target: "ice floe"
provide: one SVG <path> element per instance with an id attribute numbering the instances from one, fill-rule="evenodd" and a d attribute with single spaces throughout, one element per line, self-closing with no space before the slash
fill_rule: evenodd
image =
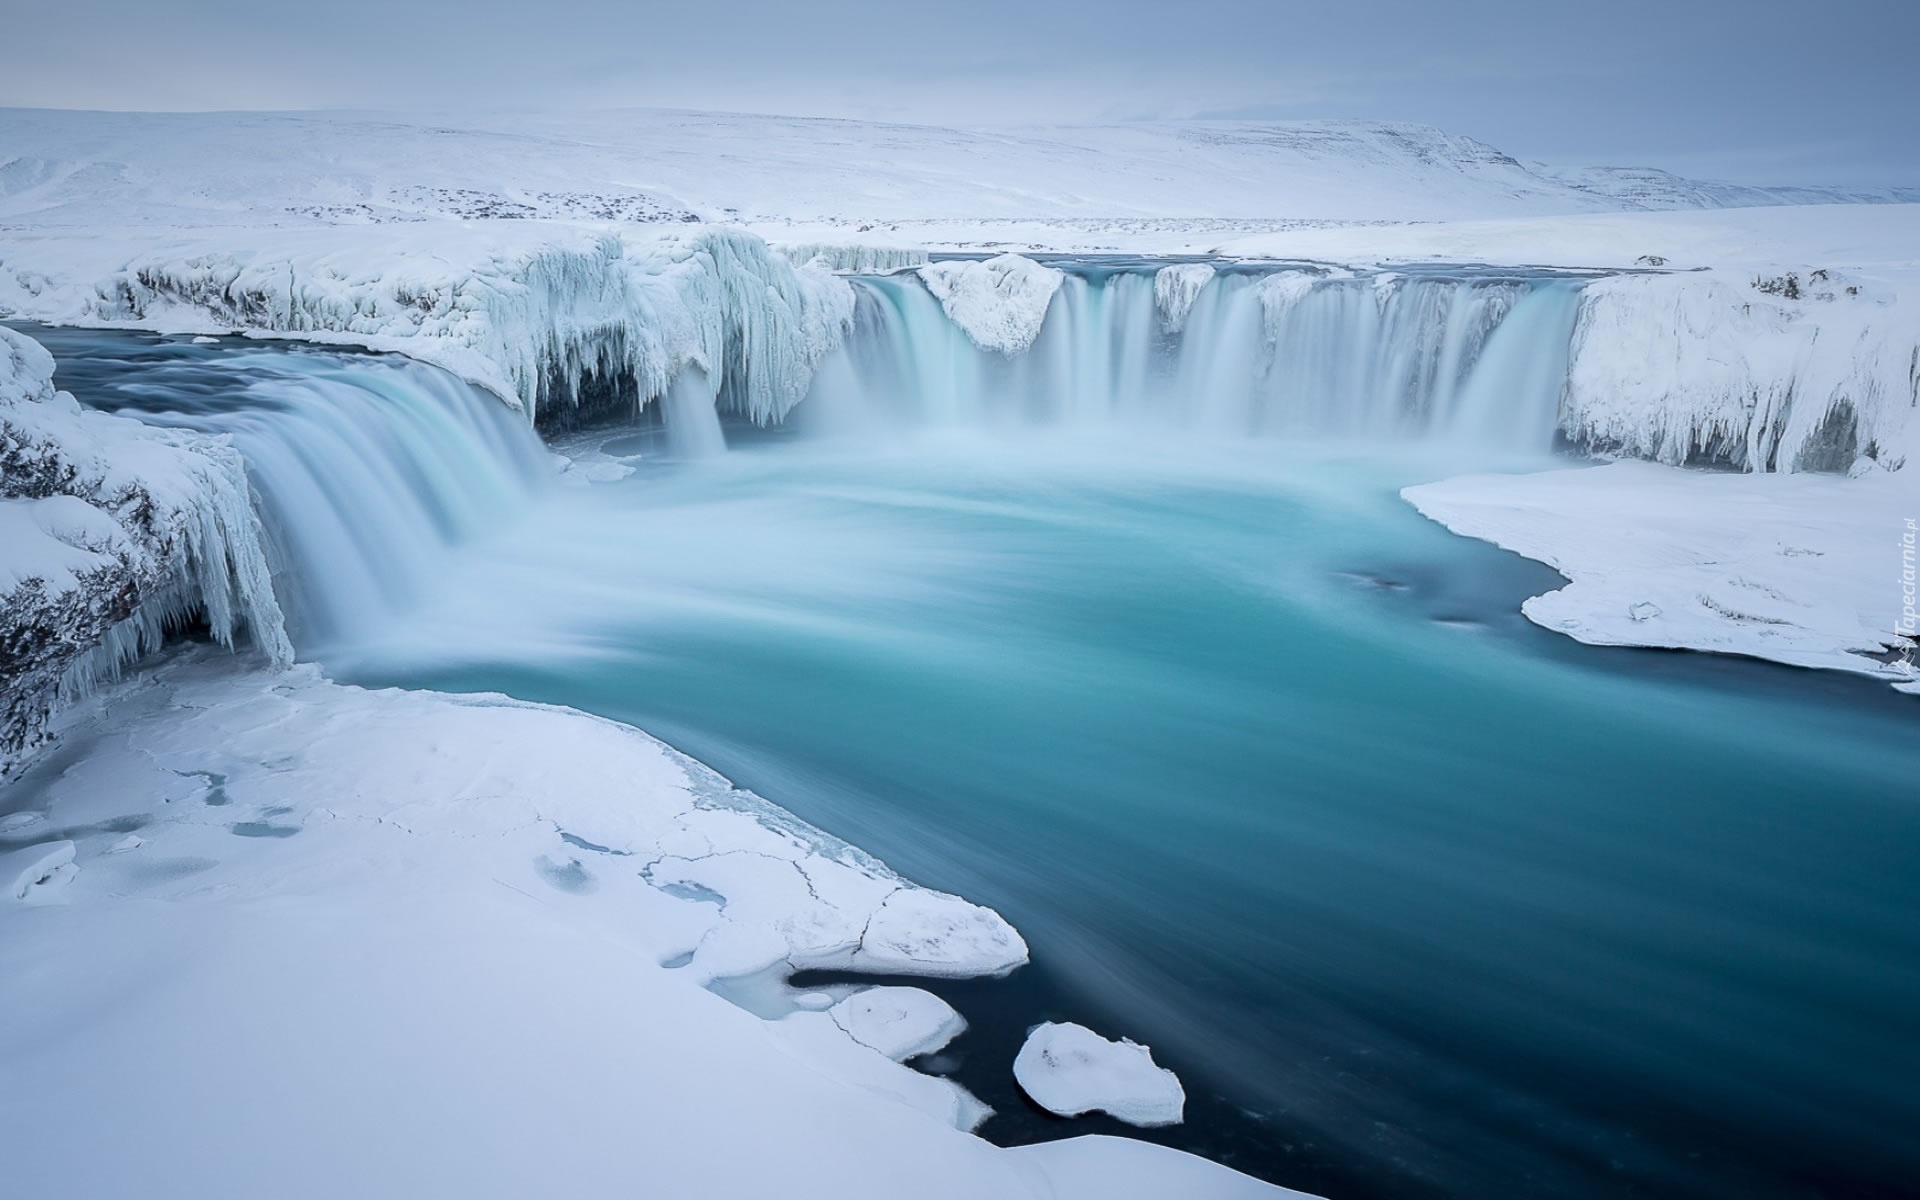
<path id="1" fill-rule="evenodd" d="M 1183 1119 L 1185 1093 L 1174 1072 L 1155 1065 L 1149 1048 L 1129 1040 L 1111 1041 L 1078 1024 L 1049 1022 L 1033 1028 L 1015 1060 L 1013 1071 L 1022 1090 L 1040 1106 L 1060 1116 L 1076 1116 L 1099 1110 L 1131 1124 L 1148 1127 L 1176 1124 Z"/>

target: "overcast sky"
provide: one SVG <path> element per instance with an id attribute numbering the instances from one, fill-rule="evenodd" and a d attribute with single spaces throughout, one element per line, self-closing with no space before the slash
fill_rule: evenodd
<path id="1" fill-rule="evenodd" d="M 222 108 L 567 108 L 647 105 L 965 124 L 1214 116 L 1273 118 L 1366 117 L 1426 121 L 1522 155 L 1567 163 L 1659 166 L 1756 183 L 1920 184 L 1920 0 L 1183 0 L 961 0 L 937 4 L 907 0 L 683 0 L 344 0 L 293 5 L 251 0 L 94 0 L 11 5 L 0 41 L 0 105 L 164 110 Z"/>

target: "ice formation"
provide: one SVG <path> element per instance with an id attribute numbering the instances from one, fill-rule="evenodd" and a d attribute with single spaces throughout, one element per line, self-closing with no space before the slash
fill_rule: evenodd
<path id="1" fill-rule="evenodd" d="M 899 1062 L 939 1050 L 966 1029 L 966 1022 L 949 1004 L 923 989 L 893 986 L 866 988 L 833 1005 L 828 1014 L 855 1041 Z"/>
<path id="2" fill-rule="evenodd" d="M 1061 1116 L 1076 1116 L 1100 1110 L 1131 1124 L 1146 1127 L 1176 1124 L 1183 1119 L 1185 1093 L 1174 1073 L 1153 1063 L 1150 1049 L 1128 1040 L 1113 1042 L 1076 1023 L 1047 1023 L 1033 1028 L 1016 1058 L 1013 1071 L 1022 1090 L 1044 1109 Z"/>
<path id="3" fill-rule="evenodd" d="M 981 349 L 1011 355 L 1028 349 L 1038 337 L 1055 294 L 1066 274 L 1015 254 L 1004 254 L 982 261 L 942 261 L 919 268 L 917 274 L 951 320 Z"/>
<path id="4" fill-rule="evenodd" d="M 727 229 L 640 237 L 567 226 L 510 235 L 458 226 L 407 240 L 386 229 L 355 231 L 358 237 L 279 235 L 257 250 L 228 249 L 217 240 L 201 251 L 144 254 L 88 283 L 89 295 L 34 291 L 15 271 L 15 310 L 52 319 L 80 318 L 200 331 L 242 329 L 393 348 L 447 367 L 518 401 L 544 425 L 569 424 L 582 409 L 637 408 L 662 395 L 688 366 L 705 373 L 720 404 L 758 423 L 778 420 L 804 395 L 817 362 L 837 345 L 852 310 L 848 283 L 817 268 L 797 268 L 757 238 Z"/>
<path id="5" fill-rule="evenodd" d="M 1920 402 L 1920 325 L 1910 301 L 1832 269 L 1813 268 L 1764 275 L 1717 272 L 1621 276 L 1598 281 L 1588 288 L 1575 341 L 1562 427 L 1576 444 L 1667 463 L 1719 463 L 1750 471 L 1846 470 L 1860 460 L 1895 470 L 1913 454 L 1920 427 L 1911 414 Z"/>
<path id="6" fill-rule="evenodd" d="M 1180 333 L 1196 299 L 1204 288 L 1214 277 L 1216 269 L 1208 263 L 1177 263 L 1162 268 L 1155 274 L 1155 299 L 1161 327 L 1170 333 Z"/>
<path id="7" fill-rule="evenodd" d="M 887 274 L 926 265 L 929 260 L 925 248 L 882 246 L 863 243 L 796 243 L 781 245 L 781 249 L 796 266 L 810 266 L 829 271 L 848 274 Z"/>
<path id="8" fill-rule="evenodd" d="M 1676 462 L 1713 461 L 1762 471 L 1899 465 L 1913 441 L 1916 336 L 1909 302 L 1884 279 L 1828 267 L 1606 276 L 1282 269 L 1222 273 L 1201 262 L 1110 275 L 1059 270 L 1016 255 L 929 263 L 901 276 L 849 280 L 824 269 L 868 253 L 824 242 L 801 268 L 748 233 L 712 229 L 648 235 L 529 223 L 524 227 L 275 231 L 240 239 L 202 234 L 162 250 L 73 245 L 55 236 L 0 250 L 0 304 L 23 316 L 125 322 L 186 332 L 240 328 L 400 349 L 517 399 L 550 428 L 598 411 L 669 400 L 685 418 L 708 404 L 762 422 L 779 421 L 805 396 L 852 379 L 859 407 L 917 405 L 906 419 L 968 422 L 999 393 L 1019 393 L 1026 409 L 1076 421 L 1122 416 L 1230 432 L 1435 436 L 1535 450 L 1557 435 L 1582 448 Z M 1177 369 L 1160 371 L 1155 334 L 1172 337 Z M 687 454 L 718 448 L 713 421 Z M 895 360 L 891 373 L 869 369 L 877 356 Z"/>
<path id="9" fill-rule="evenodd" d="M 59 700 L 85 694 L 134 659 L 157 648 L 167 630 L 198 621 L 225 646 L 247 638 L 278 665 L 292 660 L 240 454 L 223 439 L 151 428 L 137 422 L 89 411 L 52 386 L 53 358 L 32 339 L 0 327 L 0 531 L 6 534 L 0 560 L 0 632 L 7 658 L 0 724 L 0 771 L 12 767 L 42 739 L 47 718 Z"/>

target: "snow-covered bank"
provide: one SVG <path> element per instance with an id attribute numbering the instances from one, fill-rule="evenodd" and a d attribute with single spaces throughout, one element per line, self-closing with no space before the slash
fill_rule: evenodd
<path id="1" fill-rule="evenodd" d="M 903 882 L 871 859 L 744 793 L 645 735 L 607 721 L 495 697 L 454 697 L 337 687 L 312 672 L 235 673 L 224 656 L 186 650 L 62 718 L 63 750 L 8 791 L 0 848 L 73 848 L 59 903 L 0 902 L 0 1074 L 34 1084 L 0 1090 L 9 1182 L 24 1193 L 531 1196 L 561 1174 L 582 1194 L 873 1196 L 1252 1196 L 1285 1194 L 1185 1154 L 1103 1141 L 1006 1151 L 958 1132 L 952 1085 L 910 1072 L 814 1011 L 766 1022 L 699 986 L 714 974 L 782 964 L 868 966 L 893 972 L 989 974 L 1024 960 L 1025 945 L 993 912 Z"/>
<path id="2" fill-rule="evenodd" d="M 1525 601 L 1523 612 L 1537 624 L 1589 644 L 1661 647 L 1746 655 L 1794 665 L 1842 670 L 1887 680 L 1902 690 L 1920 692 L 1910 640 L 1902 640 L 1904 570 L 1911 580 L 1910 535 L 1920 514 L 1920 489 L 1905 472 L 1876 471 L 1864 477 L 1708 473 L 1636 461 L 1532 474 L 1467 476 L 1410 488 L 1402 493 L 1419 511 L 1458 533 L 1486 540 L 1554 567 L 1570 580 L 1566 587 Z"/>
<path id="3" fill-rule="evenodd" d="M 130 661 L 157 648 L 169 628 L 201 622 L 224 644 L 245 635 L 279 665 L 292 660 L 240 457 L 224 440 L 181 431 L 170 431 L 91 411 L 52 387 L 53 359 L 37 342 L 0 327 L 0 588 L 0 775 L 11 769 L 42 741 L 48 716 L 60 697 L 84 694 L 100 679 L 113 677 Z"/>

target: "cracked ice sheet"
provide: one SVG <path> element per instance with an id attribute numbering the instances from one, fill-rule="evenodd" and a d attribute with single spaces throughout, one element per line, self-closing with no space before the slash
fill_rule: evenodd
<path id="1" fill-rule="evenodd" d="M 1521 610 L 1536 624 L 1588 644 L 1660 647 L 1745 655 L 1798 666 L 1844 670 L 1884 679 L 1903 690 L 1915 690 L 1915 675 L 1859 654 L 1896 647 L 1895 626 L 1901 615 L 1902 538 L 1908 518 L 1920 520 L 1920 490 L 1901 473 L 1875 472 L 1858 479 L 1806 474 L 1729 474 L 1625 461 L 1598 467 L 1529 474 L 1468 476 L 1407 488 L 1401 494 L 1423 514 L 1449 528 L 1552 566 L 1571 581 L 1566 587 L 1526 600 Z"/>
<path id="2" fill-rule="evenodd" d="M 559 1169 L 581 1194 L 1095 1197 L 1284 1195 L 1210 1163 L 1158 1147 L 1095 1148 L 1089 1157 L 999 1150 L 954 1128 L 969 1119 L 963 1097 L 847 1038 L 825 1013 L 765 1022 L 699 987 L 699 973 L 658 966 L 746 914 L 670 895 L 641 880 L 641 867 L 675 853 L 760 861 L 774 878 L 797 880 L 803 864 L 822 898 L 936 897 L 749 796 L 727 809 L 715 776 L 634 730 L 576 713 L 501 700 L 336 687 L 305 667 L 282 675 L 236 673 L 218 656 L 191 650 L 66 715 L 60 745 L 0 796 L 0 849 L 75 856 L 57 904 L 0 903 L 0 1077 L 35 1080 L 34 1088 L 0 1089 L 8 1182 L 23 1194 L 296 1197 L 544 1194 Z M 1025 955 L 1017 937 L 988 911 L 944 897 L 947 918 L 980 931 L 1004 929 L 989 971 Z M 818 913 L 785 927 L 818 939 Z M 724 881 L 748 892 L 751 872 Z"/>

